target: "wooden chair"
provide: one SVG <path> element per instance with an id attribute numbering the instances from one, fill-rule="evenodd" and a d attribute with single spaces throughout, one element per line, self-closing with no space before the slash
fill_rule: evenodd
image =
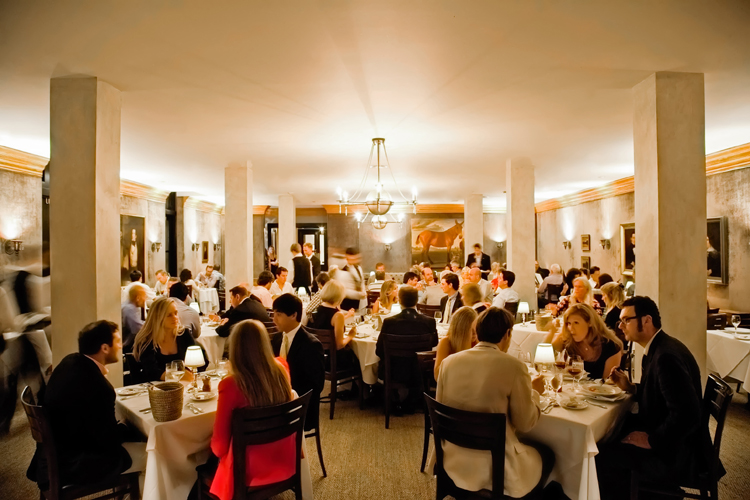
<path id="1" fill-rule="evenodd" d="M 564 287 L 564 284 L 554 285 L 548 283 L 544 293 L 544 297 L 547 303 L 552 303 L 556 304 L 558 303 Z"/>
<path id="2" fill-rule="evenodd" d="M 436 499 L 441 500 L 449 495 L 455 498 L 468 499 L 478 498 L 495 499 L 508 499 L 504 494 L 504 473 L 506 418 L 505 414 L 495 413 L 476 413 L 452 408 L 442 404 L 426 394 L 424 396 L 429 412 L 434 435 L 436 462 L 434 472 L 437 477 Z M 476 492 L 464 490 L 455 485 L 443 468 L 444 455 L 442 445 L 443 440 L 464 448 L 490 451 L 492 456 L 492 491 L 483 490 Z"/>
<path id="3" fill-rule="evenodd" d="M 275 329 L 277 328 L 276 325 L 273 321 L 264 321 L 262 322 L 266 329 L 268 330 L 272 328 Z"/>
<path id="4" fill-rule="evenodd" d="M 138 477 L 140 472 L 123 474 L 109 480 L 86 485 L 63 485 L 60 477 L 57 451 L 49 420 L 44 407 L 37 405 L 30 387 L 26 386 L 22 394 L 22 403 L 29 422 L 32 436 L 35 441 L 42 449 L 47 464 L 49 488 L 45 491 L 40 490 L 40 500 L 71 500 L 94 495 L 108 490 L 112 491 L 96 498 L 103 500 L 116 498 L 123 499 L 127 493 L 133 500 L 138 500 L 140 496 Z"/>
<path id="5" fill-rule="evenodd" d="M 353 367 L 346 369 L 339 369 L 337 361 L 337 349 L 336 345 L 335 334 L 333 330 L 317 329 L 306 327 L 307 331 L 316 336 L 323 346 L 325 354 L 328 359 L 329 368 L 325 373 L 325 379 L 330 381 L 330 394 L 320 399 L 322 403 L 330 403 L 329 419 L 334 419 L 335 404 L 337 400 L 338 386 L 348 383 L 357 383 L 359 386 L 359 401 L 360 409 L 363 409 L 363 395 L 362 378 L 359 363 L 354 363 Z"/>
<path id="6" fill-rule="evenodd" d="M 724 330 L 727 326 L 727 316 L 723 314 L 707 314 L 707 330 Z"/>
<path id="7" fill-rule="evenodd" d="M 436 388 L 434 372 L 437 351 L 430 350 L 425 352 L 417 352 L 417 361 L 422 378 L 422 392 L 431 396 L 435 398 Z M 432 428 L 430 422 L 429 412 L 425 407 L 424 416 L 425 422 L 423 452 L 420 471 L 424 472 L 428 453 L 430 436 L 432 433 Z"/>
<path id="8" fill-rule="evenodd" d="M 264 500 L 288 490 L 293 490 L 297 499 L 302 498 L 301 479 L 301 454 L 304 422 L 312 391 L 290 402 L 274 406 L 254 408 L 239 408 L 234 410 L 232 416 L 232 446 L 233 460 L 234 500 Z M 296 435 L 295 474 L 288 479 L 276 483 L 255 487 L 246 487 L 246 446 L 271 443 L 280 440 L 291 435 Z M 198 500 L 218 498 L 209 493 L 215 472 L 211 467 L 198 466 Z"/>
<path id="9" fill-rule="evenodd" d="M 391 401 L 391 396 L 394 390 L 401 388 L 421 388 L 422 384 L 419 369 L 417 362 L 417 352 L 429 351 L 432 350 L 434 337 L 433 334 L 413 335 L 401 335 L 385 334 L 384 341 L 385 401 L 385 428 L 389 428 L 390 415 L 392 402 Z M 411 374 L 413 387 L 410 387 L 405 384 L 392 380 L 392 363 L 394 358 L 398 358 L 402 360 L 412 368 Z"/>
<path id="10" fill-rule="evenodd" d="M 193 286 L 191 285 L 186 285 L 186 287 L 188 291 L 188 295 L 189 297 L 193 297 L 195 301 L 195 299 L 193 296 Z"/>
<path id="11" fill-rule="evenodd" d="M 504 306 L 504 308 L 512 314 L 514 318 L 517 316 L 518 306 L 519 308 L 519 302 L 506 302 Z"/>
<path id="12" fill-rule="evenodd" d="M 380 296 L 380 292 L 378 291 L 367 291 L 367 307 L 372 307 L 374 303 L 378 300 Z"/>
<path id="13" fill-rule="evenodd" d="M 435 312 L 441 312 L 440 305 L 434 305 L 436 306 L 421 304 L 417 304 L 417 310 L 422 314 L 430 317 L 434 317 Z"/>
<path id="14" fill-rule="evenodd" d="M 657 483 L 643 481 L 637 472 L 631 473 L 631 500 L 637 500 L 641 491 L 653 493 L 680 498 L 709 499 L 718 499 L 719 459 L 721 442 L 726 415 L 733 396 L 733 392 L 727 383 L 715 375 L 709 374 L 704 393 L 701 424 L 701 430 L 708 429 L 710 417 L 715 419 L 716 425 L 713 442 L 702 442 L 702 452 L 707 464 L 707 470 L 702 471 L 683 484 L 671 484 L 662 480 Z M 699 494 L 684 491 L 683 488 L 699 490 Z M 680 487 L 678 494 L 675 487 Z"/>

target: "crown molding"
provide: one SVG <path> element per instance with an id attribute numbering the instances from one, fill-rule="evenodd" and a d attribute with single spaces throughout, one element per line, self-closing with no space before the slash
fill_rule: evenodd
<path id="1" fill-rule="evenodd" d="M 41 178 L 44 170 L 49 161 L 47 158 L 29 153 L 2 146 L 0 146 L 0 170 L 4 170 L 25 175 Z"/>
<path id="2" fill-rule="evenodd" d="M 160 190 L 150 186 L 127 180 L 120 180 L 120 195 L 133 197 L 161 203 L 165 203 L 169 193 L 168 191 Z"/>
<path id="3" fill-rule="evenodd" d="M 565 196 L 540 202 L 535 205 L 535 212 L 538 213 L 562 208 L 634 192 L 634 177 L 630 176 L 609 183 L 597 188 L 587 189 Z M 710 176 L 750 166 L 750 143 L 745 144 L 710 154 L 706 156 L 706 175 Z"/>
<path id="4" fill-rule="evenodd" d="M 185 197 L 184 208 L 189 208 L 208 213 L 213 213 L 221 215 L 225 214 L 224 213 L 224 207 L 218 205 L 210 202 L 198 199 L 194 197 Z"/>
<path id="5" fill-rule="evenodd" d="M 464 204 L 418 204 L 416 207 L 416 214 L 464 214 Z M 351 214 L 358 212 L 366 213 L 368 211 L 366 205 L 357 205 L 346 207 L 339 209 L 339 205 L 322 205 L 327 214 L 331 215 L 348 213 Z M 505 208 L 490 207 L 483 210 L 484 213 L 505 213 Z M 413 207 L 403 210 L 394 209 L 388 213 L 413 213 Z"/>
<path id="6" fill-rule="evenodd" d="M 265 215 L 270 206 L 267 205 L 254 205 L 253 208 L 253 214 L 256 215 Z"/>

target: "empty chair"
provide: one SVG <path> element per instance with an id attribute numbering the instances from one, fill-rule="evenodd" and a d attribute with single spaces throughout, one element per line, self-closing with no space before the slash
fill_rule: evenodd
<path id="1" fill-rule="evenodd" d="M 440 305 L 435 305 L 417 304 L 417 309 L 420 313 L 433 318 L 436 312 L 441 312 Z"/>
<path id="2" fill-rule="evenodd" d="M 426 394 L 434 398 L 436 391 L 436 387 L 434 375 L 435 362 L 437 351 L 416 352 L 420 374 L 422 375 L 422 391 Z M 424 415 L 425 422 L 423 452 L 420 470 L 423 473 L 426 463 L 430 436 L 432 433 L 432 428 L 430 422 L 429 412 L 425 408 Z"/>

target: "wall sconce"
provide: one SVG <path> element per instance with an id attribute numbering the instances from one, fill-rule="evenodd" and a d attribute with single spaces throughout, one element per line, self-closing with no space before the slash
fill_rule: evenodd
<path id="1" fill-rule="evenodd" d="M 504 241 L 500 241 L 496 243 L 497 248 L 502 250 L 504 246 Z"/>
<path id="2" fill-rule="evenodd" d="M 157 242 L 159 241 L 152 243 L 151 248 L 152 252 L 157 252 L 160 250 L 161 246 L 161 242 Z"/>
<path id="3" fill-rule="evenodd" d="M 14 240 L 5 240 L 4 247 L 5 253 L 9 255 L 15 254 L 17 257 L 22 247 L 22 240 L 12 239 Z"/>
<path id="4" fill-rule="evenodd" d="M 197 243 L 193 243 L 192 246 L 192 251 L 197 252 L 200 247 L 201 246 Z"/>
<path id="5" fill-rule="evenodd" d="M 385 246 L 385 250 L 388 251 L 391 249 L 391 245 L 390 243 L 386 243 Z"/>
<path id="6" fill-rule="evenodd" d="M 214 252 L 217 252 L 221 250 L 221 244 L 219 243 L 215 243 L 213 246 Z"/>
<path id="7" fill-rule="evenodd" d="M 601 245 L 603 249 L 610 249 L 611 247 L 611 243 L 610 239 L 602 238 L 600 241 Z"/>
<path id="8" fill-rule="evenodd" d="M 567 240 L 562 242 L 564 248 L 567 249 L 571 249 L 572 247 L 572 242 Z"/>

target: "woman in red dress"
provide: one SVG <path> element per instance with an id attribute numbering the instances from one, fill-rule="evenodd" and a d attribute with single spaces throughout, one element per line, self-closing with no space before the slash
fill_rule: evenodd
<path id="1" fill-rule="evenodd" d="M 291 401 L 293 397 L 287 366 L 283 360 L 274 359 L 268 334 L 262 323 L 254 320 L 247 320 L 236 324 L 229 338 L 229 358 L 231 365 L 231 374 L 220 382 L 217 410 L 210 450 L 219 458 L 219 463 L 210 491 L 222 500 L 231 500 L 233 496 L 233 461 L 231 427 L 232 413 L 235 408 L 273 406 Z M 278 441 L 262 445 L 248 446 L 246 452 L 246 486 L 260 486 L 288 479 L 295 474 L 295 436 L 291 435 Z"/>

